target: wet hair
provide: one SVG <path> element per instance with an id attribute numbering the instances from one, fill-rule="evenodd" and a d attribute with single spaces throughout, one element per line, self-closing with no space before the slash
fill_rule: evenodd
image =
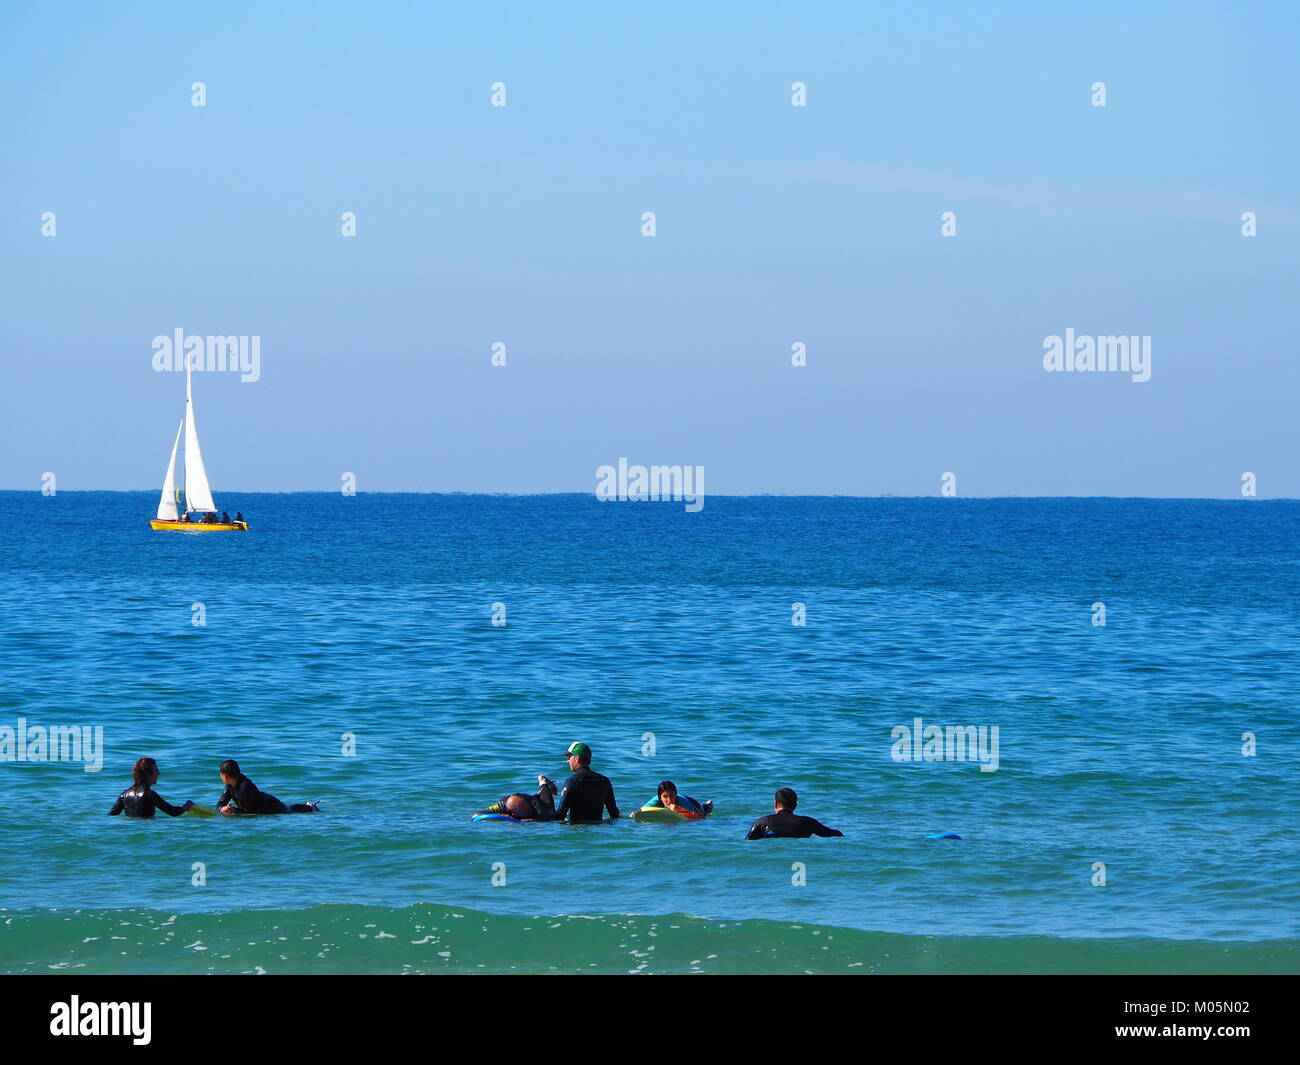
<path id="1" fill-rule="evenodd" d="M 223 775 L 236 779 L 243 775 L 238 764 L 234 759 L 227 759 L 222 762 L 219 768 L 219 772 Z"/>
<path id="2" fill-rule="evenodd" d="M 132 770 L 133 780 L 136 785 L 149 786 L 151 779 L 157 776 L 158 770 L 156 760 L 150 757 L 141 757 L 135 763 Z"/>
<path id="3" fill-rule="evenodd" d="M 672 781 L 666 780 L 661 782 L 658 786 L 656 794 L 657 797 L 661 796 L 665 790 L 671 790 L 674 794 L 678 794 L 678 790 L 675 784 Z"/>
<path id="4" fill-rule="evenodd" d="M 792 811 L 796 808 L 797 802 L 797 796 L 795 790 L 788 788 L 781 788 L 775 794 L 775 801 L 777 805 Z"/>

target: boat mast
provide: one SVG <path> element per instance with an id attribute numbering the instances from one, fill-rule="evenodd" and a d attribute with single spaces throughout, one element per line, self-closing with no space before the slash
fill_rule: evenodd
<path id="1" fill-rule="evenodd" d="M 191 382 L 193 353 L 186 354 L 186 403 L 184 419 L 186 445 L 184 451 L 186 460 L 188 451 L 188 440 L 190 432 L 192 405 L 192 386 Z M 187 519 L 191 511 L 189 504 L 189 484 L 187 475 L 182 477 L 185 493 L 185 509 L 184 513 Z M 188 461 L 183 461 L 183 469 L 188 470 Z"/>
<path id="2" fill-rule="evenodd" d="M 185 444 L 185 485 L 186 513 L 204 513 L 217 511 L 201 453 L 192 398 L 192 361 L 187 359 L 186 371 L 187 375 L 186 421 Z"/>

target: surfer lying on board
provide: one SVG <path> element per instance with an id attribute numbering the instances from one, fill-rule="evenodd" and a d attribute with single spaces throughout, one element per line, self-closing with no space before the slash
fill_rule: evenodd
<path id="1" fill-rule="evenodd" d="M 841 831 L 829 828 L 814 818 L 793 814 L 798 800 L 794 789 L 782 788 L 775 793 L 774 812 L 755 821 L 746 837 L 749 840 L 777 837 L 782 838 L 807 838 L 813 835 L 825 837 L 835 837 L 844 836 Z"/>
<path id="2" fill-rule="evenodd" d="M 286 805 L 274 795 L 260 791 L 252 781 L 242 773 L 237 762 L 233 760 L 225 760 L 220 765 L 219 774 L 226 787 L 217 803 L 218 812 L 226 815 L 247 814 L 273 814 L 318 812 L 316 803 Z"/>
<path id="3" fill-rule="evenodd" d="M 712 800 L 702 803 L 690 796 L 680 795 L 674 782 L 666 780 L 658 785 L 656 800 L 645 804 L 642 808 L 663 808 L 693 818 L 701 818 L 712 812 L 713 804 Z"/>
<path id="4" fill-rule="evenodd" d="M 554 797 L 558 790 L 558 786 L 544 775 L 538 775 L 539 788 L 536 794 L 514 793 L 503 798 L 489 807 L 476 813 L 508 816 L 523 821 L 549 821 L 555 819 Z"/>
<path id="5" fill-rule="evenodd" d="M 155 759 L 141 756 L 133 766 L 133 786 L 121 793 L 109 813 L 115 815 L 124 814 L 131 818 L 153 818 L 157 809 L 173 817 L 183 815 L 194 803 L 188 799 L 182 806 L 173 806 L 152 790 L 160 775 Z"/>

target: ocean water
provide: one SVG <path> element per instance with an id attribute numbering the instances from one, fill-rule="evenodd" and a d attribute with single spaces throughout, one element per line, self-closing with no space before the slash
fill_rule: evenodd
<path id="1" fill-rule="evenodd" d="M 1300 972 L 1300 634 L 1300 502 L 1246 500 L 709 498 L 699 514 L 672 503 L 602 503 L 589 496 L 221 494 L 220 505 L 250 518 L 250 534 L 156 534 L 148 528 L 157 493 L 0 493 L 0 725 L 102 727 L 103 764 L 0 760 L 0 972 Z M 590 744 L 625 810 L 648 800 L 663 777 L 717 808 L 702 824 L 582 826 L 471 824 L 471 811 L 565 769 L 562 751 L 577 738 Z M 321 816 L 137 821 L 104 816 L 142 754 L 159 759 L 163 797 L 214 804 L 224 757 L 284 801 L 325 800 Z M 998 729 L 997 761 L 896 761 L 894 729 L 923 724 Z M 845 839 L 743 841 L 779 786 L 797 788 L 800 810 L 846 831 Z M 793 603 L 806 605 L 806 625 L 791 624 Z"/>

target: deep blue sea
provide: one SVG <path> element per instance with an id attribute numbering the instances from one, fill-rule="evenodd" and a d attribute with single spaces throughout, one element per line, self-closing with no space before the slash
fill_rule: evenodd
<path id="1" fill-rule="evenodd" d="M 221 494 L 219 504 L 250 519 L 250 533 L 152 533 L 157 493 L 0 493 L 0 730 L 67 725 L 103 730 L 102 769 L 69 761 L 0 761 L 0 972 L 1300 972 L 1300 501 L 710 497 L 699 514 L 674 503 L 597 502 L 592 496 Z M 572 740 L 587 741 L 626 811 L 651 798 L 661 778 L 717 806 L 706 822 L 675 825 L 471 824 L 471 811 L 565 769 L 563 751 Z M 141 754 L 158 758 L 164 798 L 215 804 L 220 760 L 234 757 L 258 785 L 288 802 L 324 800 L 321 816 L 135 820 L 105 816 Z M 922 724 L 997 730 L 997 760 L 898 761 L 894 729 Z M 843 830 L 844 839 L 743 840 L 781 785 L 798 790 L 799 810 Z"/>

